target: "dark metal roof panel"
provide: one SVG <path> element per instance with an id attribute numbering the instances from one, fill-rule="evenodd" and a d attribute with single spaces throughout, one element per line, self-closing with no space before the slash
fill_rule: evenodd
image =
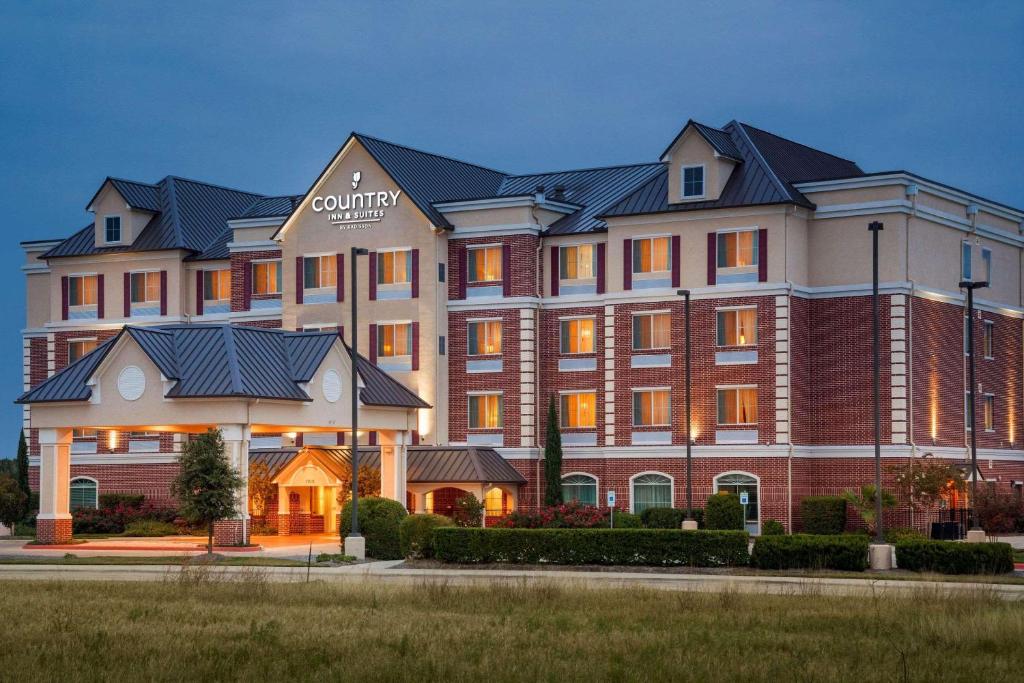
<path id="1" fill-rule="evenodd" d="M 281 196 L 262 197 L 253 202 L 250 206 L 241 213 L 232 218 L 236 219 L 287 217 L 301 201 L 304 195 L 286 195 Z"/>
<path id="2" fill-rule="evenodd" d="M 150 211 L 155 213 L 161 210 L 160 206 L 159 189 L 156 185 L 115 178 L 108 178 L 111 183 L 128 204 L 134 208 Z"/>
<path id="3" fill-rule="evenodd" d="M 292 378 L 298 382 L 306 382 L 310 381 L 333 344 L 338 340 L 338 335 L 334 333 L 314 332 L 302 332 L 298 333 L 290 333 L 285 336 L 285 341 L 293 372 Z"/>
<path id="4" fill-rule="evenodd" d="M 284 334 L 278 331 L 249 327 L 235 327 L 225 326 L 226 334 L 232 338 L 225 343 L 233 347 L 233 361 L 238 367 L 242 394 L 257 397 L 268 397 L 298 400 L 309 400 L 309 396 L 297 386 L 289 356 L 286 348 Z"/>
<path id="5" fill-rule="evenodd" d="M 784 182 L 790 183 L 831 178 L 862 176 L 863 172 L 856 163 L 798 143 L 746 124 L 740 124 L 767 162 Z"/>
<path id="6" fill-rule="evenodd" d="M 726 131 L 693 121 L 692 124 L 704 138 L 719 154 L 735 160 L 742 162 L 743 158 L 740 152 L 732 139 Z"/>
<path id="7" fill-rule="evenodd" d="M 357 355 L 358 363 L 357 368 L 364 385 L 360 392 L 360 400 L 365 405 L 373 405 L 391 407 L 422 408 L 431 408 L 428 403 L 361 355 Z"/>
<path id="8" fill-rule="evenodd" d="M 175 345 L 180 377 L 175 386 L 168 392 L 168 396 L 179 397 L 227 396 L 238 394 L 240 390 L 239 384 L 233 376 L 232 368 L 233 360 L 224 342 L 222 326 L 187 326 L 189 327 L 170 328 L 175 338 Z"/>
<path id="9" fill-rule="evenodd" d="M 37 403 L 88 400 L 91 396 L 91 390 L 86 383 L 97 367 L 104 359 L 121 335 L 118 335 L 102 343 L 95 349 L 78 360 L 62 369 L 32 389 L 24 393 L 17 399 L 15 403 Z"/>
<path id="10" fill-rule="evenodd" d="M 179 375 L 174 345 L 174 335 L 170 332 L 152 328 L 126 327 L 127 332 L 137 341 L 144 351 L 157 366 L 165 377 L 171 379 L 177 379 Z"/>

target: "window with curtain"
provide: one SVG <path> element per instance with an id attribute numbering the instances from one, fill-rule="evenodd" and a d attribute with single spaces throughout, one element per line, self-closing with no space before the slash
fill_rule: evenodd
<path id="1" fill-rule="evenodd" d="M 280 294 L 282 290 L 282 277 L 280 261 L 260 261 L 252 263 L 252 293 L 257 295 Z"/>
<path id="2" fill-rule="evenodd" d="M 634 274 L 663 273 L 671 270 L 671 237 L 663 237 L 633 239 L 632 244 L 632 262 Z"/>
<path id="3" fill-rule="evenodd" d="M 632 346 L 633 350 L 649 350 L 669 347 L 671 335 L 670 328 L 670 314 L 666 313 L 638 314 L 633 316 L 633 335 Z"/>
<path id="4" fill-rule="evenodd" d="M 70 340 L 68 343 L 68 364 L 73 363 L 87 354 L 98 346 L 98 340 L 94 338 L 92 339 L 84 339 Z"/>
<path id="5" fill-rule="evenodd" d="M 502 354 L 502 320 L 489 320 L 487 321 L 471 321 L 467 323 L 467 356 Z"/>
<path id="6" fill-rule="evenodd" d="M 724 310 L 717 311 L 717 346 L 740 346 L 755 345 L 757 341 L 757 312 L 755 307 Z"/>
<path id="7" fill-rule="evenodd" d="M 597 482 L 596 478 L 582 474 L 575 474 L 566 476 L 562 478 L 562 486 L 563 500 L 566 502 L 578 502 L 582 504 L 597 506 Z"/>
<path id="8" fill-rule="evenodd" d="M 983 324 L 983 355 L 987 358 L 994 358 L 994 323 L 990 321 L 985 321 Z"/>
<path id="9" fill-rule="evenodd" d="M 395 251 L 382 251 L 377 253 L 377 281 L 379 285 L 404 284 L 411 283 L 412 275 L 412 250 L 397 250 Z"/>
<path id="10" fill-rule="evenodd" d="M 303 262 L 304 267 L 303 284 L 304 289 L 335 288 L 337 283 L 337 259 L 335 254 L 323 255 L 304 257 Z"/>
<path id="11" fill-rule="evenodd" d="M 391 358 L 403 356 L 411 356 L 413 343 L 412 336 L 412 323 L 400 323 L 381 324 L 377 326 L 377 357 L 382 358 Z"/>
<path id="12" fill-rule="evenodd" d="M 737 387 L 735 388 L 719 388 L 717 393 L 718 401 L 718 425 L 749 425 L 757 423 L 757 387 Z"/>
<path id="13" fill-rule="evenodd" d="M 468 282 L 472 283 L 487 282 L 500 282 L 502 278 L 502 247 L 499 245 L 483 247 L 467 247 L 467 268 Z"/>
<path id="14" fill-rule="evenodd" d="M 575 280 L 590 279 L 596 277 L 597 268 L 596 259 L 597 251 L 594 244 L 585 244 L 560 247 L 560 280 Z"/>
<path id="15" fill-rule="evenodd" d="M 664 475 L 651 473 L 637 476 L 632 481 L 632 510 L 634 514 L 639 514 L 648 508 L 665 507 L 672 507 L 672 483 L 670 478 Z"/>
<path id="16" fill-rule="evenodd" d="M 473 394 L 468 396 L 468 406 L 469 428 L 474 429 L 497 429 L 503 427 L 503 395 L 496 394 Z"/>
<path id="17" fill-rule="evenodd" d="M 161 276 L 159 272 L 138 272 L 130 274 L 130 300 L 132 304 L 157 303 L 160 301 L 160 286 Z"/>
<path id="18" fill-rule="evenodd" d="M 204 297 L 204 301 L 210 302 L 223 301 L 229 301 L 231 297 L 231 276 L 230 269 L 219 269 L 217 270 L 208 270 L 204 271 L 204 285 L 203 289 Z"/>
<path id="19" fill-rule="evenodd" d="M 983 428 L 987 431 L 993 431 L 995 428 L 994 420 L 995 398 L 993 394 L 987 394 L 982 396 L 983 418 Z"/>
<path id="20" fill-rule="evenodd" d="M 664 426 L 670 424 L 671 402 L 669 389 L 643 389 L 633 391 L 633 426 Z"/>
<path id="21" fill-rule="evenodd" d="M 68 278 L 69 288 L 69 306 L 96 306 L 98 298 L 98 275 L 81 275 L 79 276 L 72 276 Z"/>
<path id="22" fill-rule="evenodd" d="M 98 483 L 90 479 L 80 478 L 73 478 L 70 483 L 70 496 L 69 505 L 71 512 L 80 508 L 98 508 Z"/>
<path id="23" fill-rule="evenodd" d="M 560 321 L 560 353 L 566 354 L 594 353 L 594 318 L 580 318 Z"/>
<path id="24" fill-rule="evenodd" d="M 596 392 L 575 392 L 561 395 L 561 410 L 560 420 L 562 428 L 594 428 L 596 423 Z"/>
<path id="25" fill-rule="evenodd" d="M 717 234 L 717 268 L 735 268 L 756 266 L 758 262 L 758 243 L 757 230 L 742 230 L 744 231 L 723 232 Z"/>

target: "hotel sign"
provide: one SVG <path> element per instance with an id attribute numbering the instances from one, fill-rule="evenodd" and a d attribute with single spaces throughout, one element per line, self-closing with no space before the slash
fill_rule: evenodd
<path id="1" fill-rule="evenodd" d="M 402 190 L 388 191 L 354 192 L 343 194 L 316 196 L 312 199 L 311 208 L 316 213 L 326 213 L 330 223 L 342 229 L 366 229 L 379 222 L 385 217 L 386 209 L 397 205 Z M 361 180 L 361 171 L 353 172 L 351 184 L 353 190 L 357 190 Z"/>

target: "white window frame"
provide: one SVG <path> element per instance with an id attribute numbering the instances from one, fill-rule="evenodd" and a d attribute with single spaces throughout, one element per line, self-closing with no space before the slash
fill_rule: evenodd
<path id="1" fill-rule="evenodd" d="M 960 255 L 961 275 L 961 281 L 973 281 L 973 243 L 968 239 L 963 239 L 961 243 Z"/>
<path id="2" fill-rule="evenodd" d="M 632 353 L 660 350 L 670 350 L 672 338 L 671 331 L 671 312 L 669 309 L 659 310 L 632 311 L 630 325 L 630 332 L 631 336 L 630 345 L 630 349 Z M 643 348 L 636 347 L 635 330 L 635 317 L 648 316 L 652 317 L 656 315 L 668 315 L 670 324 L 668 345 L 664 346 L 654 346 Z M 654 339 L 653 326 L 653 319 L 650 323 L 652 327 L 651 332 L 652 344 Z"/>
<path id="3" fill-rule="evenodd" d="M 731 427 L 754 427 L 758 426 L 758 422 L 761 418 L 761 408 L 758 400 L 757 412 L 758 410 L 757 421 L 749 422 L 725 423 L 721 422 L 721 417 L 718 413 L 718 395 L 720 391 L 751 389 L 755 390 L 755 395 L 757 395 L 758 385 L 754 384 L 739 384 L 735 385 L 716 385 L 715 390 L 716 426 Z M 739 407 L 737 403 L 737 414 Z M 739 395 L 737 393 L 737 401 Z"/>
<path id="4" fill-rule="evenodd" d="M 160 291 L 160 270 L 150 269 L 143 269 L 129 271 L 129 300 L 131 308 L 140 307 L 150 308 L 154 305 L 159 305 L 161 300 Z M 136 301 L 132 300 L 133 281 L 136 275 L 143 275 L 146 281 L 143 288 L 144 292 L 144 296 L 148 296 L 148 282 L 149 276 L 155 274 L 157 278 L 157 298 L 153 300 L 145 299 L 142 301 Z"/>
<path id="5" fill-rule="evenodd" d="M 571 429 L 576 430 L 591 431 L 597 429 L 598 415 L 598 408 L 597 404 L 598 396 L 598 391 L 595 389 L 591 390 L 583 389 L 565 390 L 559 391 L 559 425 L 561 429 Z M 585 394 L 592 395 L 594 403 L 593 416 L 594 421 L 592 425 L 586 425 L 570 426 L 564 423 L 566 418 L 563 402 L 563 398 L 567 396 L 577 396 Z"/>
<path id="6" fill-rule="evenodd" d="M 995 416 L 995 394 L 991 393 L 981 393 L 982 403 L 982 416 L 983 430 L 987 433 L 993 433 L 996 431 Z M 987 405 L 991 404 L 991 425 L 986 424 Z"/>
<path id="7" fill-rule="evenodd" d="M 120 244 L 123 242 L 124 233 L 123 228 L 123 222 L 122 217 L 118 214 L 103 215 L 104 243 L 109 245 Z M 109 239 L 109 228 L 107 223 L 109 219 L 117 219 L 117 227 L 118 239 L 114 240 Z"/>
<path id="8" fill-rule="evenodd" d="M 982 246 L 981 249 L 981 257 L 985 280 L 991 287 L 993 272 L 993 252 L 991 248 Z"/>
<path id="9" fill-rule="evenodd" d="M 381 327 L 391 327 L 401 325 L 409 325 L 409 336 L 411 337 L 413 333 L 411 320 L 392 320 L 390 321 L 380 321 L 376 323 L 376 339 L 377 349 L 374 349 L 378 359 L 385 358 L 394 363 L 406 361 L 411 363 L 412 351 L 412 346 L 416 340 L 411 339 L 409 345 L 409 353 L 400 355 L 384 355 L 380 353 L 380 346 L 382 338 Z M 398 339 L 396 334 L 395 339 Z"/>
<path id="10" fill-rule="evenodd" d="M 660 386 L 658 387 L 634 387 L 631 391 L 631 423 L 633 427 L 649 428 L 660 427 L 671 427 L 672 423 L 672 392 L 670 386 Z M 637 422 L 637 417 L 635 407 L 636 394 L 650 394 L 663 391 L 668 393 L 668 421 L 664 423 L 660 423 L 642 424 Z M 652 417 L 653 415 L 653 404 L 652 406 Z"/>
<path id="11" fill-rule="evenodd" d="M 715 247 L 716 251 L 715 260 L 716 274 L 726 275 L 758 273 L 761 258 L 759 240 L 759 226 L 748 226 L 744 227 L 717 230 L 715 240 L 716 240 Z M 719 241 L 720 237 L 734 233 L 753 233 L 753 244 L 752 248 L 755 256 L 753 263 L 748 266 L 719 266 L 719 259 L 723 252 L 720 248 Z"/>
<path id="12" fill-rule="evenodd" d="M 202 269 L 201 271 L 203 275 L 203 302 L 206 303 L 215 304 L 230 301 L 231 279 L 231 271 L 230 266 L 226 268 L 214 268 Z M 229 287 L 228 288 L 228 297 L 223 299 L 210 299 L 206 298 L 207 294 L 206 289 L 206 281 L 207 273 L 215 273 L 220 274 L 227 273 Z M 220 275 L 218 275 L 218 279 L 220 279 Z"/>
<path id="13" fill-rule="evenodd" d="M 467 430 L 491 431 L 504 429 L 504 391 L 470 391 L 466 393 L 467 397 Z M 498 397 L 500 402 L 500 408 L 498 418 L 499 424 L 493 427 L 489 426 L 472 426 L 470 405 L 473 397 L 478 397 L 483 396 L 487 397 L 492 396 Z"/>
<path id="14" fill-rule="evenodd" d="M 590 478 L 594 483 L 595 489 L 595 507 L 602 507 L 600 491 L 600 478 L 588 472 L 576 471 L 572 471 L 561 474 L 560 481 L 564 483 L 565 479 L 573 476 Z"/>
<path id="15" fill-rule="evenodd" d="M 579 243 L 563 244 L 558 245 L 558 252 L 559 280 L 561 283 L 582 284 L 587 284 L 596 283 L 598 262 L 598 243 L 588 242 L 583 242 Z M 579 270 L 579 248 L 588 246 L 592 249 L 591 266 L 594 275 L 583 278 L 579 277 L 575 278 L 562 277 L 563 265 L 565 259 L 566 251 L 570 249 L 576 249 L 577 257 L 577 273 Z"/>
<path id="16" fill-rule="evenodd" d="M 466 320 L 467 330 L 467 348 L 466 353 L 467 357 L 495 356 L 504 354 L 504 320 L 500 317 L 489 317 L 487 318 L 470 318 Z M 476 353 L 471 351 L 469 347 L 469 329 L 472 324 L 484 324 L 485 332 L 487 328 L 487 323 L 491 323 L 496 322 L 500 324 L 501 346 L 501 350 L 494 353 Z M 486 338 L 483 343 L 486 347 Z"/>
<path id="17" fill-rule="evenodd" d="M 98 480 L 93 477 L 87 476 L 74 476 L 69 480 L 68 499 L 69 506 L 70 508 L 71 496 L 71 492 L 72 484 L 76 481 L 87 481 L 92 482 L 95 486 L 95 494 L 94 503 L 91 509 L 98 509 L 99 507 L 98 503 L 99 491 L 100 488 Z"/>
<path id="18" fill-rule="evenodd" d="M 385 291 L 392 289 L 399 290 L 410 289 L 413 277 L 411 257 L 412 247 L 387 247 L 377 249 L 375 258 L 377 259 L 376 270 L 377 286 L 380 290 Z M 383 271 L 380 266 L 380 256 L 385 253 L 409 253 L 408 261 L 409 265 L 408 278 L 406 281 L 385 283 L 380 280 Z M 394 265 L 395 261 L 393 256 L 392 269 L 392 277 L 394 274 Z"/>
<path id="19" fill-rule="evenodd" d="M 637 280 L 652 279 L 663 279 L 667 276 L 671 276 L 673 265 L 672 236 L 669 232 L 664 234 L 638 235 L 631 238 L 631 252 L 629 265 L 633 279 Z M 652 270 L 648 272 L 644 272 L 635 270 L 635 256 L 637 252 L 636 248 L 637 242 L 658 240 L 661 239 L 667 239 L 667 266 L 666 270 Z"/>
<path id="20" fill-rule="evenodd" d="M 253 296 L 280 296 L 284 288 L 283 275 L 283 260 L 280 258 L 273 258 L 269 259 L 254 259 L 249 262 L 250 274 L 250 290 L 249 294 Z M 256 291 L 256 277 L 255 268 L 257 264 L 266 264 L 269 263 L 277 263 L 278 275 L 275 279 L 280 281 L 280 285 L 278 291 L 261 293 Z"/>
<path id="21" fill-rule="evenodd" d="M 680 166 L 680 174 L 679 178 L 680 186 L 680 196 L 683 201 L 690 201 L 706 199 L 707 195 L 707 170 L 705 164 L 688 164 Z M 700 168 L 702 172 L 701 175 L 701 194 L 688 195 L 686 192 L 686 182 L 685 178 L 686 170 Z"/>
<path id="22" fill-rule="evenodd" d="M 994 330 L 995 324 L 993 320 L 982 319 L 982 354 L 984 359 L 989 360 L 994 359 Z"/>
<path id="23" fill-rule="evenodd" d="M 756 522 L 759 535 L 761 530 L 762 506 L 762 490 L 760 477 L 750 472 L 734 470 L 722 472 L 713 477 L 713 494 L 719 493 L 719 479 L 723 477 L 736 475 L 749 477 L 755 480 L 757 492 L 757 505 L 758 513 Z M 748 523 L 744 518 L 744 527 Z"/>
<path id="24" fill-rule="evenodd" d="M 337 268 L 337 254 L 330 252 L 317 253 L 303 254 L 302 260 L 303 274 L 303 293 L 332 292 L 336 290 L 338 273 Z M 307 287 L 305 280 L 305 267 L 306 259 L 318 259 L 317 275 L 322 285 L 316 287 Z M 335 284 L 323 285 L 323 257 L 335 257 Z"/>
<path id="25" fill-rule="evenodd" d="M 71 350 L 72 344 L 87 342 L 95 342 L 95 345 L 92 350 L 98 347 L 99 343 L 98 337 L 78 337 L 67 339 L 66 343 L 67 345 L 67 356 L 69 366 L 73 361 L 71 359 Z M 82 357 L 88 353 L 87 351 Z"/>
<path id="26" fill-rule="evenodd" d="M 596 315 L 592 315 L 567 316 L 559 318 L 559 355 L 571 356 L 590 355 L 596 353 L 596 336 L 597 332 L 596 319 Z M 563 340 L 564 322 L 580 321 L 589 319 L 592 323 L 591 336 L 591 350 L 572 352 L 563 350 Z M 582 340 L 582 333 L 577 338 L 578 346 L 583 346 L 578 343 Z"/>
<path id="27" fill-rule="evenodd" d="M 467 284 L 489 284 L 502 283 L 504 279 L 507 275 L 504 271 L 503 257 L 504 243 L 490 243 L 488 244 L 477 244 L 467 245 L 466 250 L 466 260 Z M 475 251 L 487 250 L 489 249 L 497 249 L 499 264 L 500 278 L 493 280 L 474 280 L 471 266 L 470 252 Z M 484 271 L 487 271 L 485 255 Z"/>
<path id="28" fill-rule="evenodd" d="M 756 347 L 758 342 L 757 336 L 758 332 L 757 317 L 757 304 L 751 305 L 732 306 L 716 307 L 715 324 L 715 335 L 716 347 L 721 348 L 744 347 Z M 732 345 L 724 344 L 719 344 L 720 321 L 719 317 L 719 313 L 737 312 L 745 310 L 752 310 L 755 312 L 754 341 L 741 344 L 737 343 Z M 736 333 L 737 339 L 739 338 L 738 321 L 738 315 L 736 321 L 737 328 Z"/>
<path id="29" fill-rule="evenodd" d="M 670 490 L 670 495 L 669 499 L 670 507 L 674 507 L 675 497 L 675 486 L 674 477 L 664 472 L 658 471 L 643 471 L 632 475 L 629 480 L 630 512 L 634 514 L 636 497 L 635 494 L 635 488 L 634 484 L 636 479 L 646 475 L 657 475 L 665 477 L 669 480 Z"/>
<path id="30" fill-rule="evenodd" d="M 72 273 L 68 275 L 68 307 L 69 311 L 98 311 L 99 294 L 99 274 L 96 272 L 90 272 L 88 273 Z M 96 303 L 90 304 L 73 304 L 71 300 L 71 280 L 78 278 L 82 279 L 89 277 L 96 278 Z"/>

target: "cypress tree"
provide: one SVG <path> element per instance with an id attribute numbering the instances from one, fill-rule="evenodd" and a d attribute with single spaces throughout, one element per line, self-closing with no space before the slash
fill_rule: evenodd
<path id="1" fill-rule="evenodd" d="M 545 477 L 546 481 L 545 494 L 545 505 L 557 505 L 563 502 L 561 481 L 562 459 L 562 451 L 560 430 L 554 394 L 550 399 L 547 421 L 545 452 Z"/>
<path id="2" fill-rule="evenodd" d="M 25 496 L 25 509 L 23 514 L 26 515 L 32 511 L 28 509 L 31 498 L 31 492 L 29 484 L 29 464 L 28 447 L 25 436 L 25 431 L 20 429 L 19 443 L 17 453 L 17 483 L 19 488 Z"/>

